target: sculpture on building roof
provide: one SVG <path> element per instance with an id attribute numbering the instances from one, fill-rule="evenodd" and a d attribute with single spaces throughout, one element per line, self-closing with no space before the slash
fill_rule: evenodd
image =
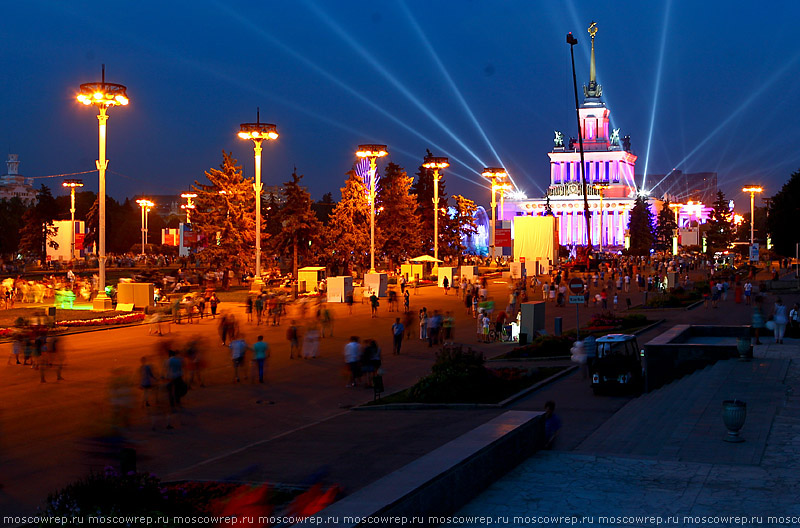
<path id="1" fill-rule="evenodd" d="M 564 146 L 564 135 L 562 132 L 555 130 L 554 146 L 557 148 L 561 147 L 562 149 Z"/>
<path id="2" fill-rule="evenodd" d="M 610 139 L 612 147 L 613 146 L 620 146 L 620 128 L 616 128 L 612 130 L 612 133 Z"/>

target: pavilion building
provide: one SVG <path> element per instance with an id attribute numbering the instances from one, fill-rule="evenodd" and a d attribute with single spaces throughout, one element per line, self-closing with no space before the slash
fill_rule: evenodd
<path id="1" fill-rule="evenodd" d="M 601 239 L 603 248 L 619 248 L 624 246 L 630 215 L 637 193 L 635 178 L 636 155 L 631 152 L 629 136 L 620 137 L 620 128 L 610 128 L 610 112 L 602 98 L 602 86 L 596 82 L 595 73 L 594 28 L 590 28 L 592 39 L 590 75 L 589 85 L 583 87 L 584 99 L 578 110 L 582 135 L 592 244 L 597 245 Z M 505 200 L 500 217 L 506 220 L 523 215 L 543 216 L 551 212 L 557 219 L 559 244 L 567 246 L 586 245 L 587 239 L 579 142 L 572 137 L 565 146 L 563 133 L 556 131 L 553 150 L 548 153 L 550 160 L 550 184 L 543 199 Z M 649 199 L 654 215 L 657 201 Z"/>

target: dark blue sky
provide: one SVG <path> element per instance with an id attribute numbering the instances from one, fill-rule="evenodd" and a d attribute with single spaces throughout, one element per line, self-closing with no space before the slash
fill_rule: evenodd
<path id="1" fill-rule="evenodd" d="M 315 199 L 332 190 L 336 200 L 358 143 L 381 142 L 389 145 L 390 159 L 414 173 L 426 149 L 451 158 L 452 167 L 445 173 L 446 191 L 489 202 L 476 171 L 503 162 L 521 189 L 538 198 L 548 183 L 548 157 L 554 128 L 576 136 L 567 31 L 577 35 L 576 60 L 579 85 L 588 81 L 589 22 L 597 21 L 597 69 L 614 125 L 631 136 L 639 173 L 663 173 L 677 167 L 685 172 L 718 171 L 721 188 L 741 206 L 747 206 L 739 189 L 745 183 L 762 183 L 772 195 L 800 165 L 800 151 L 796 148 L 800 51 L 794 26 L 800 15 L 800 2 L 763 3 L 739 1 L 608 2 L 456 1 L 318 2 L 146 1 L 127 3 L 9 1 L 2 4 L 1 154 L 20 153 L 21 173 L 34 177 L 91 170 L 97 155 L 95 111 L 74 101 L 78 84 L 99 80 L 101 63 L 106 63 L 107 81 L 127 84 L 131 105 L 110 111 L 108 193 L 117 198 L 143 193 L 163 194 L 183 191 L 209 167 L 220 165 L 222 149 L 231 150 L 251 175 L 253 166 L 252 145 L 236 138 L 239 123 L 253 121 L 259 105 L 263 121 L 277 123 L 280 139 L 264 147 L 263 179 L 267 185 L 286 181 L 296 165 Z M 86 174 L 87 188 L 97 190 L 96 174 Z M 55 188 L 59 179 L 40 180 Z"/>

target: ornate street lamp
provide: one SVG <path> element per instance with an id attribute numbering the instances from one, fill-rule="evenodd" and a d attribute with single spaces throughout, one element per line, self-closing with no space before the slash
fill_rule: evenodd
<path id="1" fill-rule="evenodd" d="M 498 190 L 501 192 L 512 187 L 505 179 L 509 177 L 506 170 L 502 168 L 483 168 L 482 176 L 491 182 L 491 203 L 492 215 L 491 226 L 490 255 L 491 259 L 495 257 L 496 232 L 496 193 Z"/>
<path id="2" fill-rule="evenodd" d="M 261 145 L 263 140 L 274 140 L 279 137 L 275 124 L 263 123 L 260 122 L 260 109 L 257 107 L 257 121 L 254 123 L 241 123 L 238 137 L 244 140 L 252 140 L 254 144 L 255 168 L 255 181 L 254 185 L 255 199 L 255 222 L 256 226 L 255 241 L 255 278 L 251 289 L 260 291 L 264 284 L 261 278 L 261 197 L 262 190 L 261 175 L 261 157 L 262 149 Z"/>
<path id="3" fill-rule="evenodd" d="M 187 201 L 187 203 L 181 205 L 181 209 L 186 210 L 186 224 L 191 224 L 191 211 L 195 209 L 195 205 L 193 199 L 197 197 L 197 193 L 182 193 L 180 198 L 185 198 Z"/>
<path id="4" fill-rule="evenodd" d="M 427 169 L 433 169 L 434 198 L 433 199 L 434 221 L 434 258 L 438 260 L 438 231 L 439 203 L 438 185 L 441 178 L 439 170 L 449 167 L 449 161 L 447 157 L 437 157 L 429 155 L 424 158 L 423 167 Z"/>
<path id="5" fill-rule="evenodd" d="M 71 194 L 71 205 L 70 209 L 71 217 L 71 245 L 70 262 L 75 258 L 75 210 L 75 189 L 84 186 L 82 179 L 66 179 L 62 184 L 63 187 L 70 188 Z"/>
<path id="6" fill-rule="evenodd" d="M 141 207 L 142 211 L 141 225 L 142 237 L 142 245 L 141 256 L 144 257 L 145 255 L 145 251 L 147 232 L 147 214 L 150 210 L 155 204 L 151 201 L 146 199 L 139 199 L 135 201 Z"/>
<path id="7" fill-rule="evenodd" d="M 99 191 L 98 195 L 99 207 L 99 227 L 98 238 L 99 260 L 99 276 L 98 293 L 93 302 L 93 309 L 111 310 L 112 302 L 105 292 L 105 267 L 106 263 L 105 244 L 105 174 L 108 164 L 106 157 L 106 123 L 108 118 L 107 111 L 111 106 L 127 106 L 129 102 L 125 85 L 105 82 L 104 64 L 102 68 L 101 82 L 81 84 L 77 100 L 86 106 L 95 105 L 99 111 L 98 117 L 99 129 L 99 159 L 95 162 L 99 173 Z"/>
<path id="8" fill-rule="evenodd" d="M 754 185 L 750 185 L 743 188 L 741 191 L 750 193 L 750 208 L 751 212 L 750 233 L 750 245 L 752 249 L 754 242 L 754 194 L 763 192 L 763 188 L 759 186 Z"/>
<path id="9" fill-rule="evenodd" d="M 370 206 L 370 254 L 371 256 L 369 273 L 375 273 L 374 250 L 376 185 L 377 171 L 377 158 L 388 156 L 387 145 L 371 144 L 358 145 L 358 150 L 355 156 L 368 159 L 370 166 L 369 175 L 370 173 L 369 192 L 368 198 Z"/>
<path id="10" fill-rule="evenodd" d="M 679 211 L 683 208 L 683 204 L 677 203 L 670 203 L 669 208 L 673 210 L 675 217 L 675 221 L 676 227 L 674 231 L 672 245 L 672 249 L 673 255 L 678 255 L 678 249 Z"/>

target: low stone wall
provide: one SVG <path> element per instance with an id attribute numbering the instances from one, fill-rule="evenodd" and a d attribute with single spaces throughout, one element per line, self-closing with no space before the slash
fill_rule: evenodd
<path id="1" fill-rule="evenodd" d="M 362 526 L 397 526 L 410 523 L 414 516 L 414 526 L 434 526 L 428 516 L 445 516 L 454 513 L 492 483 L 541 447 L 544 441 L 544 413 L 525 411 L 508 411 L 409 464 L 333 504 L 297 526 L 335 526 L 339 528 Z"/>
<path id="2" fill-rule="evenodd" d="M 750 337 L 751 331 L 750 326 L 676 325 L 644 345 L 645 354 L 644 365 L 645 391 L 651 391 L 683 376 L 721 360 L 738 357 L 737 345 L 733 343 L 689 343 L 692 337 L 719 338 L 729 338 Z"/>

